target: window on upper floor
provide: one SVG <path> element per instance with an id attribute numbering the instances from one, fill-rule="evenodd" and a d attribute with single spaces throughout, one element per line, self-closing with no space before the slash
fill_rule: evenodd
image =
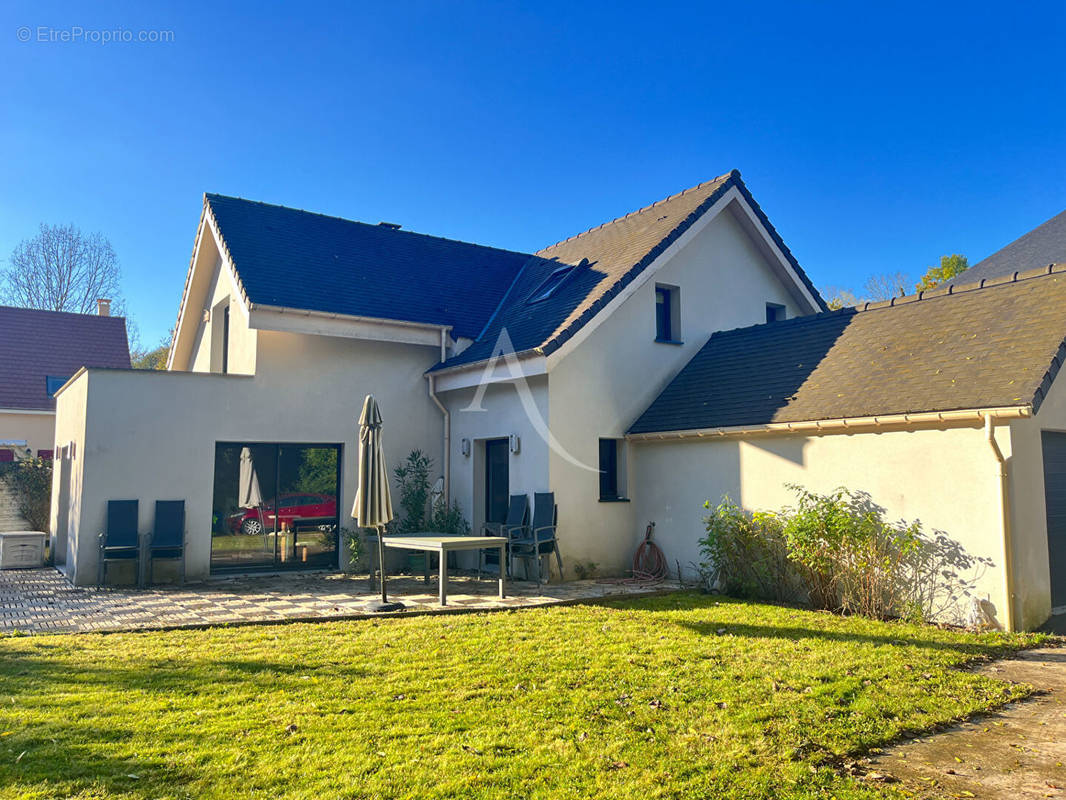
<path id="1" fill-rule="evenodd" d="M 655 288 L 655 338 L 657 342 L 680 344 L 680 287 L 657 284 Z"/>
<path id="2" fill-rule="evenodd" d="M 568 265 L 559 268 L 553 271 L 538 287 L 529 297 L 526 302 L 530 304 L 542 301 L 551 297 L 571 273 L 574 267 Z"/>
<path id="3" fill-rule="evenodd" d="M 624 440 L 613 438 L 600 438 L 599 443 L 599 501 L 617 501 L 626 499 L 626 472 Z"/>
<path id="4" fill-rule="evenodd" d="M 786 308 L 784 305 L 767 302 L 766 305 L 766 322 L 769 323 L 786 320 Z"/>
<path id="5" fill-rule="evenodd" d="M 49 397 L 54 397 L 55 393 L 69 380 L 71 376 L 46 376 L 46 392 Z"/>

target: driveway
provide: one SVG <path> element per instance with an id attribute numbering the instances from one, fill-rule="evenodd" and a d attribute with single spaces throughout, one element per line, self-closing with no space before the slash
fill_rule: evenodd
<path id="1" fill-rule="evenodd" d="M 950 797 L 1004 799 L 1066 797 L 1066 647 L 1027 650 L 1014 657 L 981 666 L 976 671 L 1001 680 L 1029 683 L 1038 689 L 1037 695 L 1025 702 L 1013 704 L 994 714 L 981 716 L 940 733 L 892 748 L 872 759 L 871 769 L 893 776 L 918 793 Z"/>

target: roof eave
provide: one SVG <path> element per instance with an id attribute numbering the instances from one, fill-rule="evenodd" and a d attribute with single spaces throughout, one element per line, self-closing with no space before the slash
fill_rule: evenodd
<path id="1" fill-rule="evenodd" d="M 1032 404 L 971 409 L 890 414 L 830 419 L 769 423 L 758 425 L 729 426 L 691 429 L 627 433 L 626 438 L 634 442 L 688 439 L 711 439 L 766 434 L 799 433 L 830 433 L 889 427 L 905 427 L 922 425 L 983 423 L 985 419 L 1004 420 L 1027 418 L 1035 413 Z"/>

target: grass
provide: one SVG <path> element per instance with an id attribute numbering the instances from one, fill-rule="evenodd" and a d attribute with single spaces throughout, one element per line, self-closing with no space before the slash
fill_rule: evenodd
<path id="1" fill-rule="evenodd" d="M 870 797 L 899 791 L 841 775 L 836 759 L 1026 695 L 1026 690 L 955 667 L 1038 642 L 1037 636 L 977 635 L 686 594 L 661 597 L 503 613 L 127 634 L 0 638 L 0 798 L 162 798 L 493 798 Z"/>

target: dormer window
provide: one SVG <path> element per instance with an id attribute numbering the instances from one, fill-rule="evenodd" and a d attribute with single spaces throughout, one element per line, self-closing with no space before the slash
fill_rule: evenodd
<path id="1" fill-rule="evenodd" d="M 784 305 L 767 302 L 766 305 L 766 322 L 769 323 L 782 321 L 786 319 L 786 308 Z"/>
<path id="2" fill-rule="evenodd" d="M 567 265 L 556 269 L 551 273 L 529 297 L 526 302 L 529 304 L 543 301 L 551 297 L 570 274 L 574 270 L 572 266 Z"/>

